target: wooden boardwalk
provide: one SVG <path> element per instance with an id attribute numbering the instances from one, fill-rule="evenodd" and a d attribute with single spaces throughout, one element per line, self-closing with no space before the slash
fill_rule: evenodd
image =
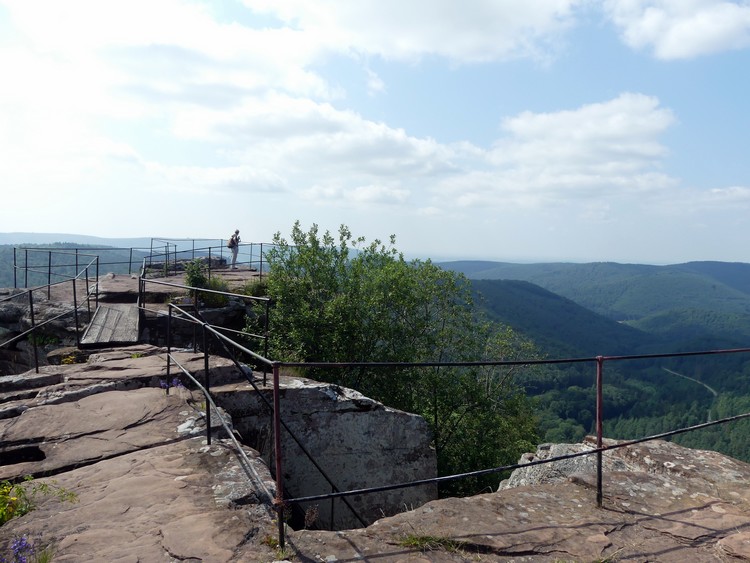
<path id="1" fill-rule="evenodd" d="M 80 348 L 99 348 L 137 344 L 140 336 L 140 312 L 136 303 L 139 295 L 139 281 L 136 276 L 108 274 L 99 279 L 99 305 L 80 342 Z M 149 309 L 166 309 L 165 297 L 188 293 L 170 284 L 184 284 L 184 274 L 163 278 L 145 279 L 145 296 Z M 249 281 L 259 279 L 260 274 L 256 271 L 245 268 L 235 270 L 225 269 L 213 270 L 213 275 L 224 279 L 231 288 L 237 289 Z M 159 284 L 167 281 L 170 285 Z M 121 303 L 128 300 L 132 303 Z"/>
<path id="2" fill-rule="evenodd" d="M 80 342 L 80 347 L 104 347 L 116 345 L 124 345 L 137 344 L 139 337 L 139 310 L 136 304 L 116 303 L 104 303 L 99 305 L 89 325 Z"/>

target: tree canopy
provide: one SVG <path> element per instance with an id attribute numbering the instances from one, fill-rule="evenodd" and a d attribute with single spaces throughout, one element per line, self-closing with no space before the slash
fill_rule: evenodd
<path id="1" fill-rule="evenodd" d="M 340 226 L 337 239 L 327 231 L 321 235 L 315 223 L 306 232 L 296 221 L 288 241 L 277 232 L 269 258 L 268 294 L 273 304 L 270 313 L 270 357 L 283 361 L 319 362 L 472 363 L 466 366 L 362 366 L 318 369 L 310 377 L 350 387 L 395 408 L 422 415 L 432 427 L 440 474 L 450 474 L 515 463 L 520 454 L 534 447 L 536 436 L 531 404 L 513 378 L 519 366 L 476 365 L 472 362 L 511 360 L 531 357 L 535 346 L 508 327 L 486 322 L 473 306 L 471 284 L 462 274 L 442 269 L 428 260 L 407 260 L 396 250 L 394 237 L 386 244 L 354 237 L 346 226 Z M 498 477 L 452 482 L 443 492 L 471 494 L 487 486 L 497 486 Z"/>

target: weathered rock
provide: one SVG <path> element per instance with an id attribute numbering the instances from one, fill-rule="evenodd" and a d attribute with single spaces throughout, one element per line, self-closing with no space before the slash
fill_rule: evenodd
<path id="1" fill-rule="evenodd" d="M 750 560 L 750 466 L 714 452 L 696 451 L 667 442 L 656 441 L 606 453 L 603 508 L 597 508 L 595 474 L 592 461 L 574 465 L 561 461 L 568 469 L 547 469 L 533 478 L 528 469 L 521 469 L 507 482 L 526 483 L 490 494 L 435 501 L 413 511 L 380 520 L 366 529 L 335 533 L 303 531 L 291 532 L 290 543 L 308 558 L 322 560 L 370 559 L 385 562 L 406 560 L 413 551 L 404 547 L 407 538 L 433 545 L 424 561 L 466 561 L 475 558 L 484 561 L 603 561 L 718 562 Z M 561 453 L 592 448 L 589 443 L 560 446 Z M 523 456 L 526 461 L 559 450 L 546 445 L 535 456 Z"/>
<path id="2" fill-rule="evenodd" d="M 57 348 L 47 353 L 47 363 L 51 365 L 60 365 L 64 363 L 84 363 L 87 359 L 89 354 L 86 351 L 74 346 L 65 347 Z"/>
<path id="3" fill-rule="evenodd" d="M 205 380 L 203 355 L 187 351 L 174 351 L 176 361 L 168 378 L 164 349 L 141 345 L 92 353 L 86 363 L 44 366 L 39 375 L 29 373 L 8 378 L 16 388 L 15 395 L 6 397 L 7 418 L 0 420 L 0 479 L 24 475 L 49 476 L 81 495 L 77 508 L 63 509 L 64 518 L 47 518 L 41 509 L 0 529 L 0 548 L 14 533 L 40 535 L 57 544 L 56 561 L 77 561 L 85 553 L 91 553 L 101 560 L 117 560 L 131 549 L 135 557 L 151 561 L 166 557 L 216 561 L 271 561 L 267 556 L 256 557 L 252 548 L 262 535 L 256 530 L 275 530 L 274 515 L 269 513 L 273 485 L 267 468 L 257 453 L 251 453 L 254 478 L 247 478 L 248 463 L 237 461 L 199 479 L 212 487 L 216 512 L 191 508 L 168 497 L 164 501 L 149 484 L 148 468 L 157 473 L 154 482 L 161 483 L 161 456 L 165 455 L 178 466 L 194 463 L 191 459 L 177 459 L 169 448 L 206 433 L 202 396 L 195 390 L 172 386 L 168 396 L 159 384 L 174 376 L 191 385 L 181 369 L 193 373 L 202 384 Z M 290 423 L 300 439 L 335 475 L 340 489 L 434 476 L 434 457 L 424 423 L 420 418 L 393 411 L 357 393 L 298 378 L 282 377 L 284 417 L 301 418 Z M 271 393 L 259 378 L 256 391 L 245 379 L 253 374 L 224 358 L 212 357 L 209 374 L 223 386 L 212 387 L 216 396 L 233 408 L 257 409 L 258 395 Z M 375 506 L 387 510 L 423 502 L 424 494 L 399 491 L 368 502 L 352 498 L 367 519 Z M 291 483 L 294 471 L 306 471 L 299 481 L 310 480 L 311 468 L 300 464 L 287 437 L 284 441 L 285 477 Z M 121 460 L 138 459 L 132 462 L 143 475 L 122 476 Z M 113 497 L 102 499 L 78 483 L 93 483 L 92 490 L 111 489 Z M 211 543 L 214 535 L 227 535 L 231 550 L 224 550 Z M 148 502 L 138 493 L 121 490 L 132 482 L 154 498 Z M 212 417 L 215 440 L 225 411 L 221 407 Z M 204 539 L 207 551 L 200 551 L 195 541 L 209 530 L 212 537 Z M 177 513 L 160 510 L 159 502 L 167 502 Z M 112 528 L 107 547 L 96 546 Z M 145 502 L 150 509 L 142 513 L 135 509 Z M 145 532 L 147 520 L 157 535 Z M 337 512 L 346 510 L 338 500 Z M 180 527 L 168 522 L 178 519 Z M 16 396 L 24 390 L 29 396 Z"/>
<path id="4" fill-rule="evenodd" d="M 39 481 L 61 487 L 77 494 L 77 503 L 61 502 L 52 497 L 44 497 L 36 509 L 23 517 L 12 520 L 0 529 L 0 553 L 10 553 L 5 547 L 11 538 L 24 535 L 40 546 L 53 545 L 55 563 L 93 561 L 205 561 L 218 562 L 241 561 L 265 563 L 276 559 L 267 539 L 274 536 L 273 520 L 265 504 L 259 503 L 255 490 L 248 492 L 249 476 L 245 474 L 230 445 L 218 441 L 208 448 L 203 438 L 191 438 L 112 458 Z M 228 486 L 244 476 L 245 488 Z M 263 465 L 255 461 L 256 469 L 263 471 Z M 266 486 L 271 477 L 264 474 Z"/>
<path id="5" fill-rule="evenodd" d="M 175 429 L 190 418 L 196 419 L 202 415 L 187 407 L 185 401 L 175 394 L 168 396 L 160 389 L 143 388 L 129 391 L 112 391 L 93 394 L 77 401 L 54 405 L 47 404 L 28 409 L 19 416 L 0 421 L 0 438 L 3 444 L 3 454 L 7 457 L 33 449 L 36 454 L 32 461 L 0 466 L 0 479 L 13 478 L 20 474 L 56 474 L 65 469 L 92 463 L 96 461 L 161 444 L 179 438 Z"/>
<path id="6" fill-rule="evenodd" d="M 594 458 L 571 465 L 568 460 L 540 466 L 546 469 L 533 477 L 526 468 L 517 471 L 499 492 L 467 498 L 441 499 L 381 520 L 366 528 L 334 532 L 287 529 L 287 557 L 302 561 L 371 560 L 386 563 L 400 561 L 574 561 L 619 560 L 674 562 L 720 562 L 750 560 L 750 466 L 714 452 L 692 450 L 666 442 L 651 442 L 604 452 L 603 508 L 597 508 Z M 189 437 L 199 420 L 189 423 L 191 409 L 175 389 L 169 396 L 154 387 L 126 392 L 105 392 L 80 401 L 51 406 L 42 397 L 22 402 L 26 424 L 4 422 L 3 448 L 52 444 L 78 451 L 86 467 L 71 468 L 52 478 L 80 496 L 75 506 L 47 499 L 35 511 L 0 528 L 0 553 L 12 538 L 22 534 L 39 541 L 56 543 L 55 561 L 132 561 L 139 560 L 271 561 L 280 555 L 267 548 L 275 541 L 277 528 L 266 501 L 273 489 L 270 474 L 256 454 L 250 453 L 254 471 L 245 473 L 246 464 L 233 456 L 230 444 L 218 441 L 208 450 L 203 449 L 204 436 Z M 141 382 L 165 372 L 161 350 L 144 349 L 102 352 L 90 358 L 90 365 L 49 366 L 45 369 L 63 375 L 71 390 L 117 383 L 131 375 Z M 329 395 L 330 408 L 318 422 L 348 417 L 350 433 L 359 432 L 355 417 L 388 412 L 365 398 L 316 383 L 298 382 L 305 394 Z M 524 460 L 592 448 L 590 443 L 544 447 Z M 52 463 L 47 460 L 26 460 L 2 467 L 7 474 L 33 471 L 34 463 Z M 386 431 L 368 443 L 375 452 L 388 448 Z M 58 427 L 46 420 L 54 409 L 70 410 Z M 222 398 L 233 388 L 249 393 L 239 382 L 215 389 Z M 185 363 L 197 368 L 201 358 L 183 351 Z M 58 459 L 52 447 L 49 460 L 72 458 L 72 452 Z M 297 402 L 289 405 L 298 414 L 305 413 Z M 93 448 L 105 454 L 93 460 Z M 163 428 L 149 420 L 161 417 Z M 420 543 L 433 549 L 423 553 L 419 547 Z M 132 404 L 126 406 L 121 399 L 130 396 Z M 79 440 L 89 448 L 72 445 Z M 111 419 L 109 430 L 101 425 Z"/>
<path id="7" fill-rule="evenodd" d="M 603 507 L 597 507 L 594 457 L 579 458 L 519 470 L 496 492 L 473 497 L 436 500 L 419 507 L 379 520 L 366 528 L 334 532 L 286 529 L 287 552 L 271 551 L 278 530 L 268 500 L 275 490 L 269 472 L 257 453 L 214 436 L 212 447 L 206 447 L 200 401 L 188 390 L 172 388 L 168 396 L 159 386 L 176 376 L 191 387 L 176 365 L 167 373 L 164 349 L 143 346 L 98 352 L 82 364 L 43 366 L 38 377 L 23 373 L 24 382 L 0 389 L 1 476 L 58 472 L 39 481 L 54 481 L 79 495 L 76 505 L 43 498 L 37 509 L 0 527 L 0 556 L 5 555 L 11 539 L 24 534 L 40 545 L 55 544 L 55 561 L 271 561 L 282 557 L 302 561 L 453 562 L 476 561 L 600 561 L 721 562 L 750 560 L 750 466 L 714 452 L 691 450 L 666 442 L 652 442 L 609 450 L 603 454 Z M 349 471 L 383 471 L 383 484 L 402 479 L 396 472 L 388 473 L 387 463 L 371 465 L 362 460 L 394 452 L 411 431 L 421 432 L 421 424 L 348 391 L 293 378 L 284 378 L 283 411 L 328 467 L 346 466 Z M 240 432 L 261 444 L 270 440 L 267 413 L 262 406 L 234 407 L 232 396 L 270 394 L 267 385 L 251 392 L 241 370 L 227 360 L 213 357 L 209 373 L 216 396 L 236 414 Z M 590 439 L 580 445 L 546 445 L 522 458 L 527 462 L 592 448 Z M 175 350 L 180 365 L 205 383 L 202 355 Z M 369 416 L 382 425 L 374 433 L 363 420 Z M 320 403 L 314 407 L 301 405 L 299 398 Z M 285 458 L 294 450 L 284 441 Z M 124 277 L 122 281 L 135 287 L 134 280 Z M 405 500 L 408 489 L 397 489 Z"/>
<path id="8" fill-rule="evenodd" d="M 25 308 L 11 301 L 9 302 L 3 302 L 0 306 L 0 324 L 9 325 L 18 324 L 26 312 Z"/>
<path id="9" fill-rule="evenodd" d="M 72 305 L 48 299 L 42 292 L 33 292 L 33 316 L 27 293 L 22 290 L 6 290 L 13 298 L 9 301 L 0 302 L 0 375 L 7 375 L 24 372 L 32 367 L 47 364 L 46 353 L 61 346 L 76 344 L 76 320 Z M 85 323 L 88 318 L 88 310 L 81 309 L 78 318 L 79 323 Z M 33 335 L 25 332 L 33 327 L 38 327 Z M 36 345 L 36 349 L 32 346 L 31 337 Z"/>
<path id="10" fill-rule="evenodd" d="M 602 453 L 602 470 L 604 475 L 627 473 L 655 475 L 665 480 L 665 487 L 669 487 L 668 480 L 686 478 L 708 491 L 729 485 L 734 486 L 738 480 L 747 479 L 749 465 L 712 451 L 683 448 L 671 442 L 651 441 L 618 448 L 623 442 L 605 439 L 602 446 L 612 448 Z M 584 482 L 593 487 L 596 474 L 596 455 L 588 455 L 518 469 L 505 481 L 500 484 L 500 489 L 510 489 L 516 487 L 568 481 Z M 524 454 L 519 463 L 535 462 L 593 450 L 596 446 L 595 437 L 589 437 L 580 444 L 541 444 L 535 454 Z"/>
<path id="11" fill-rule="evenodd" d="M 284 487 L 288 497 L 300 497 L 326 494 L 332 491 L 332 482 L 340 492 L 433 478 L 437 475 L 435 451 L 431 448 L 431 432 L 424 419 L 418 416 L 391 409 L 352 390 L 299 377 L 282 377 L 281 418 L 300 443 L 295 442 L 286 431 L 282 436 Z M 302 503 L 297 514 L 298 522 L 313 517 L 315 527 L 334 529 L 358 527 L 406 509 L 419 506 L 438 497 L 436 484 L 348 497 L 345 502 L 339 499 Z M 276 468 L 272 455 L 272 420 L 264 399 L 270 403 L 272 397 L 270 389 L 257 393 L 246 385 L 214 388 L 217 403 L 229 412 L 235 426 L 245 441 L 268 459 L 271 467 Z M 304 444 L 305 451 L 312 452 L 315 462 L 329 478 L 330 483 L 305 454 L 298 443 Z"/>

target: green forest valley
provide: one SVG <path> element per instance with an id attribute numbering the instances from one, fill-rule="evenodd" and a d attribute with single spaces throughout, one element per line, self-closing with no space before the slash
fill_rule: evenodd
<path id="1" fill-rule="evenodd" d="M 635 439 L 750 411 L 750 352 L 698 355 L 694 352 L 743 349 L 750 341 L 750 264 L 703 262 L 666 266 L 606 263 L 514 264 L 491 262 L 456 262 L 406 261 L 395 248 L 395 240 L 367 242 L 343 227 L 337 236 L 318 232 L 316 225 L 304 231 L 297 222 L 288 241 L 278 233 L 269 250 L 270 276 L 263 289 L 276 303 L 271 314 L 272 358 L 301 361 L 427 361 L 572 359 L 576 361 L 484 370 L 448 369 L 374 373 L 359 369 L 335 374 L 313 373 L 307 375 L 348 385 L 393 407 L 420 413 L 433 427 L 441 474 L 514 463 L 520 454 L 543 442 L 576 442 L 595 431 L 596 356 L 606 357 L 603 373 L 603 431 L 607 438 Z M 676 436 L 673 440 L 689 447 L 715 450 L 750 462 L 750 421 L 744 420 Z M 107 272 L 132 273 L 133 257 L 126 249 L 108 250 Z M 0 245 L 0 286 L 13 287 L 13 245 Z M 465 494 L 481 490 L 489 484 L 477 479 L 445 493 Z M 102 249 L 60 242 L 54 248 L 78 247 L 82 253 L 102 253 Z M 690 352 L 686 357 L 641 357 Z M 47 283 L 39 272 L 29 285 Z M 73 264 L 60 264 L 72 272 Z"/>

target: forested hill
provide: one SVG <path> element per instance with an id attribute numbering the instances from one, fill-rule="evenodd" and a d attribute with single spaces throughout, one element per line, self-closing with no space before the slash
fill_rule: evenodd
<path id="1" fill-rule="evenodd" d="M 750 263 L 698 262 L 666 266 L 608 263 L 565 263 L 519 264 L 479 261 L 442 262 L 441 267 L 461 272 L 474 280 L 520 280 L 533 283 L 610 319 L 661 337 L 666 341 L 679 342 L 682 349 L 696 349 L 723 346 L 746 345 L 750 339 Z"/>
<path id="2" fill-rule="evenodd" d="M 450 262 L 440 266 L 459 271 L 471 278 L 474 290 L 485 298 L 480 303 L 490 317 L 512 326 L 536 342 L 544 354 L 551 358 L 654 354 L 750 347 L 750 263 L 697 262 L 668 266 L 656 266 L 607 263 L 585 264 L 510 264 L 491 262 Z M 742 352 L 723 355 L 698 355 L 607 363 L 604 393 L 604 432 L 607 437 L 632 439 L 748 412 L 750 405 L 750 354 Z M 594 377 L 590 364 L 580 363 L 551 365 L 522 381 L 529 394 L 537 400 L 540 435 L 547 442 L 573 442 L 594 431 Z M 750 419 L 675 437 L 674 441 L 695 448 L 716 450 L 750 462 Z"/>
<path id="3" fill-rule="evenodd" d="M 565 357 L 605 355 L 624 355 L 642 353 L 657 348 L 662 341 L 642 331 L 612 320 L 589 310 L 564 297 L 558 295 L 529 282 L 514 280 L 471 280 L 477 299 L 477 304 L 486 311 L 489 317 L 508 325 L 532 338 L 547 353 Z"/>

